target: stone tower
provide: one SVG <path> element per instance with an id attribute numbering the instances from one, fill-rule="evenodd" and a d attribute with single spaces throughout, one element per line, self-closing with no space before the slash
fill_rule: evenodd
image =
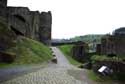
<path id="1" fill-rule="evenodd" d="M 0 7 L 7 7 L 7 0 L 0 0 Z"/>
<path id="2" fill-rule="evenodd" d="M 4 17 L 6 17 L 6 13 L 4 12 L 6 12 L 7 4 L 7 0 L 0 0 L 0 17 L 6 18 Z"/>

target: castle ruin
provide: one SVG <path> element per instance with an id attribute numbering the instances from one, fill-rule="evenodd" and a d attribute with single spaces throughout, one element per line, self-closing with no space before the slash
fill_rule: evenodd
<path id="1" fill-rule="evenodd" d="M 14 31 L 16 35 L 22 35 L 30 38 L 41 42 L 47 45 L 51 44 L 50 43 L 51 37 L 51 28 L 52 20 L 52 16 L 50 11 L 46 12 L 41 12 L 41 13 L 38 11 L 31 11 L 26 7 L 15 7 L 7 6 L 7 0 L 0 0 L 0 18 L 4 18 L 8 25 L 11 29 L 12 30 Z"/>
<path id="2" fill-rule="evenodd" d="M 125 54 L 125 28 L 123 27 L 120 28 L 115 30 L 112 35 L 105 35 L 101 40 L 101 44 L 98 44 L 97 49 L 97 53 L 99 54 L 111 56 L 124 56 Z"/>

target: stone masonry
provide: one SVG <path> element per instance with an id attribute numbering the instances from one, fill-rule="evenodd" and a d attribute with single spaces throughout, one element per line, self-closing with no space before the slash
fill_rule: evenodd
<path id="1" fill-rule="evenodd" d="M 4 18 L 8 24 L 9 27 L 10 25 L 11 30 L 12 30 L 18 35 L 22 35 L 30 38 L 41 42 L 45 44 L 49 44 L 51 39 L 51 30 L 52 18 L 50 10 L 49 12 L 41 12 L 41 13 L 38 11 L 31 11 L 26 7 L 11 7 L 7 6 L 7 0 L 0 0 L 0 17 Z"/>
<path id="2" fill-rule="evenodd" d="M 76 60 L 80 62 L 86 62 L 87 60 L 88 46 L 86 43 L 82 42 L 77 42 L 73 47 L 71 50 L 71 56 Z"/>
<path id="3" fill-rule="evenodd" d="M 119 56 L 124 56 L 125 54 L 125 29 L 123 26 L 122 28 L 116 29 L 113 33 L 112 35 L 105 35 L 101 40 L 101 44 L 99 44 L 97 50 L 98 54 L 107 55 L 112 56 L 116 56 L 114 55 Z"/>

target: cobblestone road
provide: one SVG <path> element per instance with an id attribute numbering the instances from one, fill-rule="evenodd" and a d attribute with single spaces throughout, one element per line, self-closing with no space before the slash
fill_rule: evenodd
<path id="1" fill-rule="evenodd" d="M 67 70 L 70 69 L 78 70 L 78 68 L 73 67 L 64 56 L 57 48 L 53 47 L 52 48 L 52 49 L 57 57 L 58 61 L 58 64 L 54 64 L 43 69 L 38 70 L 38 71 L 27 74 L 16 78 L 0 84 L 88 84 L 85 82 L 77 80 L 72 76 L 68 75 Z"/>
<path id="2" fill-rule="evenodd" d="M 57 65 L 53 65 L 53 66 L 39 70 L 36 72 L 25 75 L 12 80 L 8 81 L 4 83 L 1 84 L 86 84 L 88 83 L 82 82 L 77 80 L 71 76 L 70 77 L 67 73 L 67 67 L 61 67 Z"/>
<path id="3" fill-rule="evenodd" d="M 33 66 L 29 65 L 31 66 L 20 66 L 9 68 L 4 69 L 0 69 L 0 83 L 14 78 L 18 76 L 23 76 L 21 75 L 27 74 L 34 71 L 44 68 L 46 66 L 40 65 L 31 65 Z"/>

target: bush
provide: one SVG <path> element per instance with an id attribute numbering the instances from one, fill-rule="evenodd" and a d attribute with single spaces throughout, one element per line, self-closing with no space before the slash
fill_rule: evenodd
<path id="1" fill-rule="evenodd" d="M 110 61 L 119 62 L 123 62 L 125 60 L 123 58 L 115 57 L 109 57 L 105 55 L 95 55 L 91 57 L 92 62 L 97 61 Z"/>

